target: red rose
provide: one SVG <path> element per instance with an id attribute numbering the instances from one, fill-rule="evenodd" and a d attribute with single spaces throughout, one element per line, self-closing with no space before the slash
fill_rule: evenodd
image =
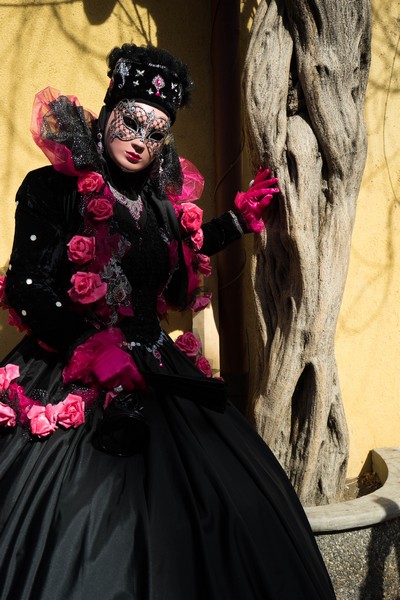
<path id="1" fill-rule="evenodd" d="M 73 427 L 75 428 L 80 425 L 84 423 L 85 417 L 84 412 L 85 408 L 85 404 L 80 395 L 69 394 L 62 403 L 62 407 L 58 414 L 58 423 L 66 428 Z"/>
<path id="2" fill-rule="evenodd" d="M 206 358 L 202 355 L 195 361 L 195 366 L 208 377 L 212 377 L 212 369 L 210 364 Z"/>
<path id="3" fill-rule="evenodd" d="M 201 227 L 202 222 L 203 210 L 198 207 L 192 203 L 188 202 L 181 205 L 182 211 L 180 218 L 181 224 L 185 231 L 189 232 L 193 232 L 197 230 Z"/>
<path id="4" fill-rule="evenodd" d="M 103 197 L 93 198 L 89 203 L 87 207 L 87 211 L 92 215 L 93 220 L 97 221 L 101 221 L 109 219 L 113 213 L 113 204 L 108 199 Z"/>
<path id="5" fill-rule="evenodd" d="M 181 350 L 185 354 L 189 357 L 194 359 L 196 357 L 202 346 L 201 342 L 190 332 L 186 332 L 178 337 L 175 342 L 175 346 Z"/>
<path id="6" fill-rule="evenodd" d="M 103 177 L 99 173 L 95 172 L 91 172 L 79 177 L 77 186 L 79 192 L 83 193 L 94 192 L 99 192 L 101 189 L 104 183 Z"/>
<path id="7" fill-rule="evenodd" d="M 104 297 L 107 291 L 107 284 L 102 281 L 99 274 L 82 272 L 78 272 L 70 279 L 73 286 L 68 292 L 69 295 L 72 301 L 87 304 L 95 302 L 101 298 Z"/>
<path id="8" fill-rule="evenodd" d="M 70 241 L 67 245 L 68 247 L 68 256 L 69 260 L 78 264 L 83 264 L 93 259 L 95 255 L 95 237 L 88 237 L 76 235 Z"/>

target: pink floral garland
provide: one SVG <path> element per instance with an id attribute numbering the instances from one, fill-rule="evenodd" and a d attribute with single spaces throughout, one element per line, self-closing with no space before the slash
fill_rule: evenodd
<path id="1" fill-rule="evenodd" d="M 109 221 L 114 213 L 115 197 L 101 174 L 91 171 L 78 175 L 78 190 L 82 195 L 85 205 L 85 219 L 84 228 L 91 235 L 74 235 L 68 243 L 68 259 L 77 269 L 71 279 L 72 287 L 67 291 L 71 301 L 82 310 L 92 311 L 96 318 L 106 325 L 114 325 L 124 316 L 133 316 L 133 311 L 128 294 L 117 308 L 105 302 L 109 284 L 101 278 L 101 273 L 108 264 L 112 256 L 120 253 L 120 235 L 110 235 Z M 184 182 L 181 196 L 171 194 L 168 196 L 174 208 L 183 238 L 182 247 L 188 275 L 188 306 L 194 313 L 204 309 L 211 302 L 211 293 L 201 293 L 202 276 L 207 277 L 211 275 L 210 257 L 200 253 L 203 242 L 202 220 L 203 212 L 194 202 L 200 197 L 204 184 L 203 178 L 197 169 L 186 159 L 180 158 Z M 9 311 L 8 322 L 10 326 L 14 326 L 21 332 L 30 333 L 29 329 L 23 322 L 17 312 L 8 305 L 5 292 L 6 276 L 0 276 L 0 308 Z M 157 311 L 161 319 L 166 317 L 169 307 L 164 295 L 165 285 L 158 295 Z M 170 273 L 176 269 L 178 260 L 177 241 L 173 240 L 169 243 L 170 263 Z M 54 350 L 39 341 L 40 345 L 49 351 Z"/>
<path id="2" fill-rule="evenodd" d="M 129 292 L 124 296 L 119 304 L 107 302 L 106 296 L 110 285 L 103 278 L 101 274 L 105 269 L 112 270 L 111 260 L 115 257 L 121 257 L 129 247 L 129 242 L 121 243 L 121 236 L 117 234 L 111 234 L 109 222 L 114 212 L 115 198 L 109 187 L 105 182 L 102 175 L 96 172 L 88 172 L 78 176 L 78 190 L 82 195 L 85 207 L 84 222 L 84 231 L 91 233 L 87 235 L 74 235 L 68 243 L 68 258 L 77 270 L 71 278 L 72 286 L 68 292 L 72 302 L 81 307 L 91 311 L 99 321 L 105 325 L 114 325 L 124 316 L 133 316 Z"/>
<path id="3" fill-rule="evenodd" d="M 184 179 L 181 195 L 167 194 L 172 204 L 178 221 L 182 237 L 182 248 L 188 276 L 188 293 L 187 298 L 188 306 L 193 312 L 197 312 L 205 308 L 211 301 L 211 293 L 202 293 L 201 288 L 202 275 L 207 277 L 211 275 L 210 257 L 200 253 L 204 238 L 202 228 L 203 210 L 193 203 L 198 200 L 202 193 L 204 185 L 204 178 L 192 163 L 186 159 L 180 157 L 180 162 Z M 166 313 L 167 307 L 164 296 L 160 294 L 159 300 Z"/>
<path id="4" fill-rule="evenodd" d="M 71 427 L 75 428 L 84 423 L 85 419 L 85 403 L 81 395 L 69 393 L 63 401 L 54 405 L 50 404 L 43 405 L 38 401 L 33 400 L 25 395 L 23 387 L 19 385 L 15 381 L 20 375 L 19 366 L 10 364 L 0 368 L 0 427 L 15 427 L 18 423 L 24 426 L 28 425 L 32 434 L 40 438 L 46 437 L 52 433 L 60 426 L 66 429 Z"/>
<path id="5" fill-rule="evenodd" d="M 96 314 L 107 324 L 106 316 L 110 317 L 110 308 L 104 300 L 107 293 L 107 283 L 103 281 L 99 273 L 111 258 L 112 252 L 96 259 L 96 244 L 105 247 L 104 241 L 112 242 L 107 221 L 112 217 L 115 198 L 100 173 L 89 172 L 78 177 L 78 191 L 82 193 L 86 206 L 86 225 L 89 230 L 94 228 L 94 235 L 89 236 L 75 235 L 68 244 L 68 259 L 82 268 L 75 273 L 71 280 L 72 286 L 68 293 L 73 302 L 91 306 Z M 211 293 L 201 293 L 201 276 L 208 277 L 211 273 L 210 257 L 200 253 L 203 242 L 202 220 L 203 210 L 189 200 L 197 200 L 196 194 L 201 194 L 203 186 L 203 178 L 194 166 L 186 159 L 180 158 L 182 169 L 185 179 L 181 196 L 169 195 L 178 221 L 183 239 L 183 253 L 188 275 L 188 307 L 195 312 L 203 309 L 210 303 Z M 177 267 L 177 241 L 172 239 L 169 246 L 171 272 Z M 158 296 L 158 311 L 160 318 L 165 318 L 169 307 L 162 290 Z M 119 307 L 120 316 L 133 315 L 132 309 L 125 303 L 125 307 Z M 117 251 L 117 240 L 114 238 L 114 251 Z"/>
<path id="6" fill-rule="evenodd" d="M 179 336 L 178 336 L 174 343 L 175 346 L 184 353 L 203 374 L 210 378 L 213 377 L 211 365 L 201 352 L 202 345 L 201 341 L 196 338 L 192 332 L 187 332 Z"/>

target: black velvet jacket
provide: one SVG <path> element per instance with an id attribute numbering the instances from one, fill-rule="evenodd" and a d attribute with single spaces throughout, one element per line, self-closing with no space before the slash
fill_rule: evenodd
<path id="1" fill-rule="evenodd" d="M 73 236 L 77 234 L 82 224 L 82 216 L 79 209 L 80 195 L 77 190 L 77 178 L 58 173 L 53 167 L 49 166 L 28 173 L 17 193 L 16 227 L 13 247 L 6 279 L 6 296 L 8 304 L 14 309 L 36 337 L 53 348 L 64 351 L 73 348 L 97 330 L 91 322 L 75 311 L 67 293 L 72 275 L 71 265 L 67 255 L 67 244 Z M 150 200 L 159 225 L 165 228 L 178 243 L 179 264 L 166 290 L 166 297 L 171 304 L 181 310 L 185 307 L 187 296 L 187 274 L 182 252 L 182 248 L 178 223 L 172 206 L 168 199 L 157 198 L 150 188 L 145 186 L 142 193 Z M 211 256 L 242 235 L 230 212 L 203 225 L 204 243 L 200 252 Z"/>

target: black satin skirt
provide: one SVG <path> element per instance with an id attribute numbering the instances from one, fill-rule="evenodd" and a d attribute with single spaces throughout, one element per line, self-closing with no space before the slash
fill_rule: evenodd
<path id="1" fill-rule="evenodd" d="M 286 476 L 268 447 L 248 423 L 229 402 L 224 413 L 203 404 L 198 390 L 190 400 L 190 387 L 180 395 L 172 394 L 173 385 L 149 393 L 142 405 L 148 426 L 148 438 L 132 456 L 116 456 L 102 449 L 97 437 L 103 409 L 93 409 L 85 424 L 76 429 L 58 430 L 45 440 L 32 440 L 20 427 L 0 434 L 0 600 L 190 600 L 331 600 L 335 597 L 329 577 L 303 510 Z M 57 358 L 34 348 L 33 341 L 29 340 L 22 343 L 5 361 L 20 365 L 24 389 L 46 385 L 59 402 L 62 366 Z M 187 383 L 194 374 L 185 357 L 180 358 L 171 343 L 164 343 L 162 352 L 163 368 L 146 350 L 134 356 L 143 370 L 180 375 Z"/>

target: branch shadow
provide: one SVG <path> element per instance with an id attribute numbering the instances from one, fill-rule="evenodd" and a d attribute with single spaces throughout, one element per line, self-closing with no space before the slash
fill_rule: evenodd
<path id="1" fill-rule="evenodd" d="M 368 561 L 365 580 L 360 587 L 360 591 L 359 600 L 380 600 L 387 598 L 393 600 L 400 600 L 399 582 L 400 564 L 400 518 L 396 518 L 376 525 L 371 528 L 371 537 L 368 545 L 367 556 Z M 394 509 L 398 509 L 398 505 L 394 502 L 385 498 L 375 500 L 382 507 L 388 515 Z M 396 582 L 389 590 L 385 584 L 385 579 L 387 579 L 387 574 L 389 570 L 397 571 Z M 395 554 L 392 563 L 389 568 L 388 560 L 392 552 Z"/>
<path id="2" fill-rule="evenodd" d="M 88 20 L 91 25 L 99 25 L 105 23 L 111 15 L 118 1 L 119 0 L 101 0 L 100 2 L 97 0 L 83 0 L 83 5 L 85 14 Z"/>

